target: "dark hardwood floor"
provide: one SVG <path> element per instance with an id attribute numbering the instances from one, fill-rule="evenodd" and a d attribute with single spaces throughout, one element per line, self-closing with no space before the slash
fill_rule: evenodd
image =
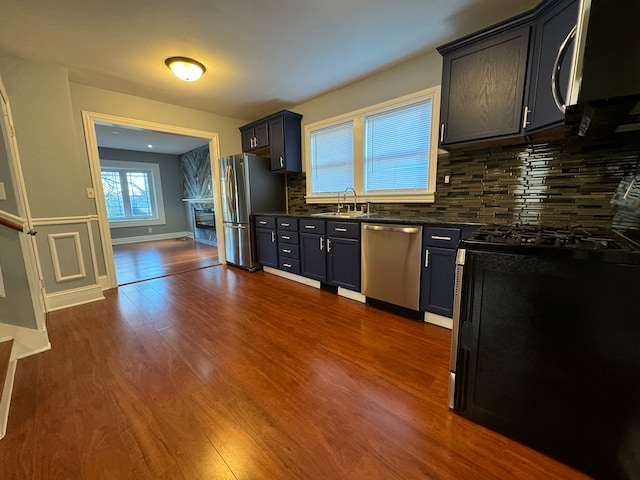
<path id="1" fill-rule="evenodd" d="M 119 245 L 113 245 L 114 259 L 118 284 L 121 285 L 184 272 L 219 264 L 217 247 L 197 242 L 190 238 L 183 238 Z"/>
<path id="2" fill-rule="evenodd" d="M 449 330 L 401 318 L 354 301 L 261 272 L 250 273 L 231 267 L 217 266 L 125 286 L 105 292 L 106 300 L 50 313 L 47 320 L 53 350 L 19 361 L 7 434 L 0 442 L 0 477 L 4 479 L 367 479 L 582 479 L 587 477 L 545 456 L 464 419 L 447 409 Z"/>

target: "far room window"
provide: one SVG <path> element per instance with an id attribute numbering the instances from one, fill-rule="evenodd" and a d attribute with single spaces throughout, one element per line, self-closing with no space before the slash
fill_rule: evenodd
<path id="1" fill-rule="evenodd" d="M 101 176 L 108 219 L 112 228 L 164 224 L 165 222 L 159 164 L 101 160 Z"/>

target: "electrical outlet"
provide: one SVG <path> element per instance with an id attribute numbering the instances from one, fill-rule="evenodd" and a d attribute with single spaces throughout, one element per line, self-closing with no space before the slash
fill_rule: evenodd
<path id="1" fill-rule="evenodd" d="M 150 226 L 148 229 L 148 233 L 152 233 L 153 231 L 153 230 Z"/>
<path id="2" fill-rule="evenodd" d="M 451 183 L 450 179 L 450 175 L 445 175 L 444 178 L 444 182 L 445 184 L 449 184 Z"/>

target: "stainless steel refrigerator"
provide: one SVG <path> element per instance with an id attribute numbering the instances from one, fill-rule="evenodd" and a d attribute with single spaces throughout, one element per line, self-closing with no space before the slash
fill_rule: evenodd
<path id="1" fill-rule="evenodd" d="M 269 159 L 247 154 L 238 154 L 232 156 L 224 157 L 219 160 L 222 202 L 222 211 L 226 259 L 228 263 L 253 271 L 260 267 L 257 261 L 255 242 L 255 234 L 252 215 L 256 213 L 276 212 L 285 210 L 285 189 L 284 176 L 271 172 Z"/>

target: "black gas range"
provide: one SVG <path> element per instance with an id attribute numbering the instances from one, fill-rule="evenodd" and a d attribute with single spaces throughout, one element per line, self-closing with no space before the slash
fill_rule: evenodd
<path id="1" fill-rule="evenodd" d="M 449 406 L 459 414 L 565 462 L 598 479 L 640 479 L 640 360 L 640 318 L 637 313 L 640 288 L 640 246 L 625 235 L 610 229 L 587 227 L 557 227 L 522 225 L 491 225 L 478 228 L 470 237 L 460 242 L 457 258 L 449 394 Z"/>
<path id="2" fill-rule="evenodd" d="M 479 228 L 468 238 L 462 241 L 459 248 L 475 250 L 522 254 L 558 256 L 568 258 L 591 259 L 614 263 L 640 264 L 640 245 L 631 239 L 629 235 L 610 229 L 598 227 L 572 226 L 541 226 L 525 224 L 521 225 L 487 225 Z"/>

